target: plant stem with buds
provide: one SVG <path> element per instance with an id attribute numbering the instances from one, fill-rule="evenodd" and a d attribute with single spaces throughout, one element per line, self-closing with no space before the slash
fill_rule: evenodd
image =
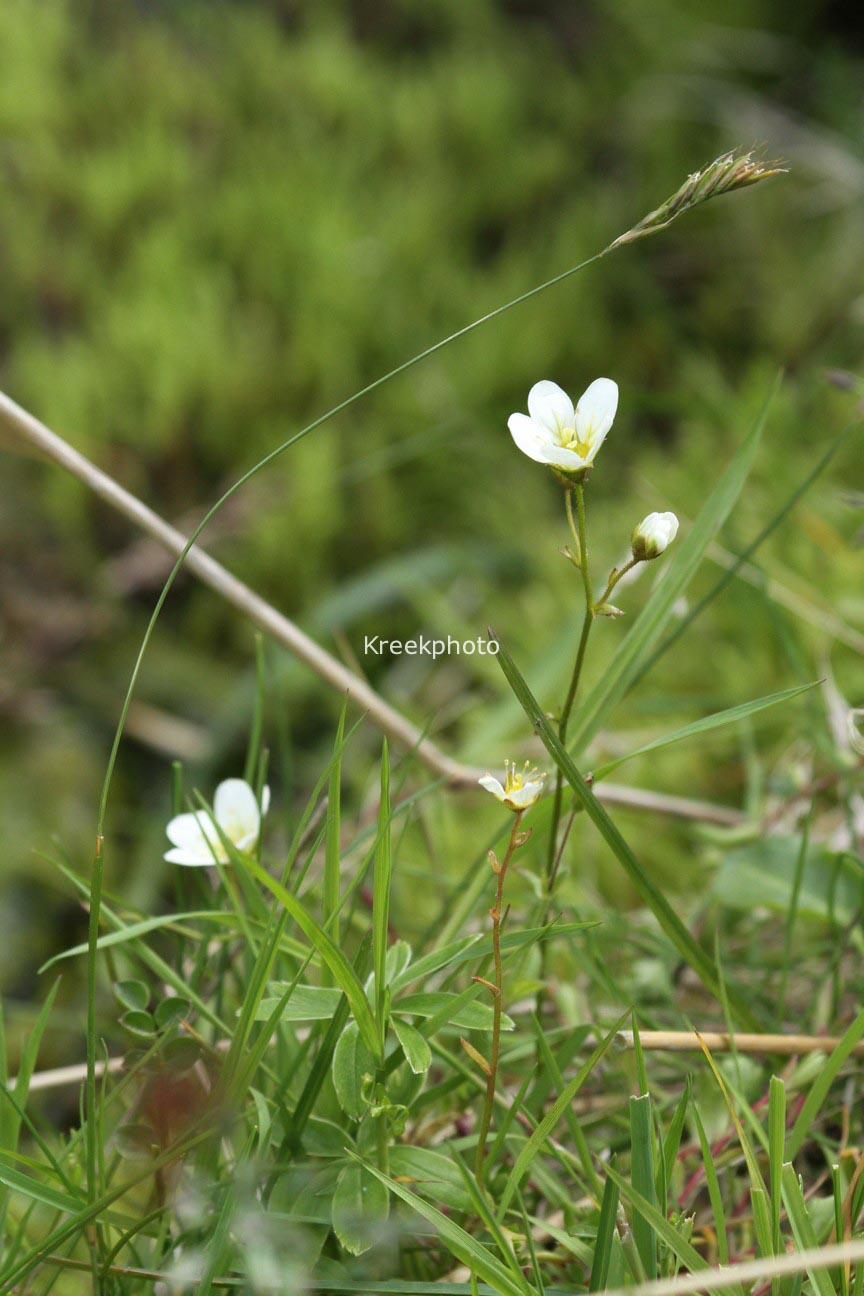
<path id="1" fill-rule="evenodd" d="M 516 811 L 504 860 L 499 863 L 493 854 L 492 861 L 497 881 L 495 903 L 491 910 L 494 972 L 490 988 L 493 999 L 493 1025 L 489 1066 L 484 1104 L 479 1130 L 475 1163 L 475 1175 L 482 1191 L 484 1185 L 484 1167 L 486 1143 L 489 1132 L 496 1092 L 499 1063 L 503 989 L 503 971 L 500 940 L 504 903 L 504 888 L 507 870 L 514 852 L 528 838 L 519 834 L 523 811 Z"/>

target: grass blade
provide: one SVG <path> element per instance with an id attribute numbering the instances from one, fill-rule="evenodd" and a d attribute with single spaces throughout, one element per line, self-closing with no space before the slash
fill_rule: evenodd
<path id="1" fill-rule="evenodd" d="M 386 1032 L 387 1006 L 389 994 L 386 973 L 386 958 L 388 945 L 390 896 L 392 873 L 392 861 L 390 812 L 390 773 L 388 748 L 386 738 L 382 747 L 378 825 L 378 839 L 376 844 L 373 874 L 373 904 L 372 919 L 373 941 L 373 965 L 375 981 L 375 1013 L 380 1039 L 379 1051 L 382 1057 Z"/>
<path id="2" fill-rule="evenodd" d="M 814 1122 L 818 1116 L 831 1085 L 857 1043 L 864 1037 L 864 1010 L 862 1010 L 847 1029 L 840 1042 L 832 1052 L 811 1087 L 791 1132 L 787 1147 L 787 1155 L 794 1158 L 802 1147 Z"/>
<path id="3" fill-rule="evenodd" d="M 539 1123 L 518 1155 L 502 1194 L 498 1212 L 499 1219 L 503 1218 L 514 1192 L 518 1188 L 530 1167 L 580 1088 L 604 1054 L 629 1015 L 629 1011 L 624 1014 L 596 1048 L 574 1077 L 563 1090 Z"/>
<path id="4" fill-rule="evenodd" d="M 785 1163 L 782 1172 L 782 1183 L 783 1199 L 795 1241 L 800 1251 L 809 1251 L 817 1247 L 817 1237 L 803 1196 L 798 1177 L 791 1163 Z M 807 1269 L 814 1292 L 821 1296 L 835 1296 L 834 1287 L 827 1269 Z"/>
<path id="5" fill-rule="evenodd" d="M 617 1185 L 611 1177 L 607 1177 L 603 1192 L 595 1242 L 594 1256 L 589 1279 L 589 1292 L 600 1291 L 606 1287 L 615 1235 L 618 1203 L 620 1194 Z M 610 1162 L 614 1169 L 614 1161 Z"/>
<path id="6" fill-rule="evenodd" d="M 473 1237 L 433 1205 L 410 1190 L 403 1184 L 390 1178 L 382 1173 L 371 1163 L 349 1151 L 349 1155 L 353 1157 L 373 1176 L 429 1223 L 444 1240 L 454 1256 L 485 1281 L 500 1296 L 537 1296 L 536 1290 L 523 1278 L 521 1282 L 494 1256 Z"/>
<path id="7" fill-rule="evenodd" d="M 798 686 L 735 706 L 701 719 L 663 736 L 631 752 L 601 766 L 593 772 L 595 782 L 605 777 L 623 764 L 637 757 L 736 722 L 768 708 L 789 700 L 817 686 L 820 681 Z"/>
<path id="8" fill-rule="evenodd" d="M 313 946 L 324 964 L 329 967 L 338 985 L 346 995 L 355 1019 L 367 1046 L 374 1055 L 378 1056 L 380 1051 L 380 1041 L 371 1007 L 361 984 L 354 970 L 343 953 L 300 902 L 279 882 L 268 874 L 256 861 L 247 858 L 244 865 L 256 879 L 269 890 L 282 905 Z"/>
<path id="9" fill-rule="evenodd" d="M 656 1209 L 654 1162 L 654 1142 L 651 1097 L 646 1093 L 638 1097 L 631 1097 L 629 1102 L 631 1153 L 631 1178 L 634 1192 Z M 657 1255 L 656 1232 L 644 1216 L 638 1214 L 633 1221 L 633 1232 L 634 1240 L 646 1273 L 650 1279 L 657 1277 Z"/>

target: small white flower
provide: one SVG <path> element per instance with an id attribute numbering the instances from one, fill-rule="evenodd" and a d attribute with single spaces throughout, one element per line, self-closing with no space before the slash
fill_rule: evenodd
<path id="1" fill-rule="evenodd" d="M 635 560 L 644 561 L 655 559 L 662 554 L 678 533 L 679 523 L 675 514 L 671 512 L 651 512 L 635 529 L 632 536 L 632 552 Z"/>
<path id="2" fill-rule="evenodd" d="M 853 750 L 860 755 L 864 755 L 864 708 L 858 707 L 849 709 L 846 717 L 848 740 Z"/>
<path id="3" fill-rule="evenodd" d="M 538 773 L 536 768 L 530 770 L 527 761 L 522 772 L 517 772 L 515 764 L 505 760 L 505 779 L 503 785 L 499 779 L 488 773 L 478 780 L 480 785 L 513 811 L 524 812 L 536 803 L 544 789 L 545 773 Z"/>
<path id="4" fill-rule="evenodd" d="M 263 787 L 260 811 L 253 788 L 244 779 L 232 778 L 219 783 L 215 793 L 212 814 L 203 810 L 181 814 L 171 819 L 166 828 L 167 835 L 173 846 L 163 856 L 167 861 L 186 866 L 204 866 L 228 862 L 228 853 L 220 837 L 220 831 L 240 852 L 252 850 L 257 843 L 260 833 L 262 815 L 267 813 L 270 798 L 269 787 Z"/>
<path id="5" fill-rule="evenodd" d="M 618 388 L 615 382 L 607 378 L 597 378 L 584 392 L 575 409 L 569 396 L 552 381 L 540 381 L 531 388 L 528 398 L 529 416 L 516 412 L 508 419 L 508 427 L 518 448 L 535 461 L 547 464 L 565 476 L 579 480 L 591 465 L 614 420 L 618 402 Z"/>

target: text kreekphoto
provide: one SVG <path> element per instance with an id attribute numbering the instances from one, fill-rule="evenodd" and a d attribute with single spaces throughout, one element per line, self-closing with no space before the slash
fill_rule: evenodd
<path id="1" fill-rule="evenodd" d="M 364 636 L 364 656 L 428 656 L 434 660 L 441 656 L 452 655 L 485 655 L 498 656 L 499 644 L 494 638 L 479 636 L 475 639 L 458 639 L 450 635 L 446 638 L 428 638 L 422 634 L 414 638 L 405 640 L 394 638 L 389 639 L 378 636 Z"/>

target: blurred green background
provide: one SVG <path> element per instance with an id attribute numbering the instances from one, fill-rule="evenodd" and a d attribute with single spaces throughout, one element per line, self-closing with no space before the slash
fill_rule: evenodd
<path id="1" fill-rule="evenodd" d="M 506 315 L 384 387 L 302 442 L 246 488 L 214 522 L 207 542 L 219 559 L 351 664 L 366 635 L 481 634 L 490 622 L 507 639 L 548 706 L 560 698 L 578 617 L 579 583 L 555 550 L 566 541 L 559 487 L 513 448 L 505 421 L 541 376 L 577 394 L 599 373 L 619 381 L 620 411 L 589 488 L 597 573 L 622 557 L 632 525 L 651 508 L 675 508 L 686 525 L 744 434 L 780 367 L 786 372 L 755 472 L 722 539 L 728 552 L 747 543 L 853 413 L 861 396 L 831 380 L 831 370 L 860 372 L 864 322 L 862 247 L 864 42 L 856 7 L 820 0 L 689 0 L 307 0 L 207 3 L 3 1 L 0 16 L 0 386 L 172 521 L 190 528 L 230 482 L 306 422 L 423 347 L 601 248 L 725 148 L 755 144 L 788 161 L 790 175 L 716 202 Z M 136 650 L 169 564 L 74 481 L 4 440 L 0 452 L 2 889 L 0 984 L 21 1000 L 33 993 L 39 960 L 82 934 L 83 916 L 48 858 L 60 851 L 86 869 L 104 763 Z M 611 751 L 704 713 L 833 671 L 843 695 L 862 703 L 861 442 L 853 440 L 759 557 L 772 580 L 737 581 L 617 718 Z M 216 596 L 184 577 L 172 592 L 144 668 L 111 802 L 111 883 L 130 903 L 155 904 L 170 868 L 161 862 L 173 756 L 203 790 L 241 767 L 254 694 L 254 634 Z M 531 746 L 493 660 L 363 659 L 372 682 L 453 752 L 487 765 Z M 788 780 L 830 736 L 821 694 L 757 724 L 628 768 L 640 785 L 742 805 L 766 779 Z M 283 653 L 268 649 L 268 727 L 278 805 L 290 816 L 330 748 L 339 701 Z M 678 825 L 625 814 L 626 831 L 671 886 L 693 866 L 692 834 Z M 443 866 L 458 871 L 478 847 L 475 798 L 451 800 L 434 825 Z M 367 725 L 348 764 L 355 806 L 362 806 L 379 738 Z M 625 629 L 604 621 L 594 635 L 594 677 Z M 632 616 L 654 574 L 625 593 Z M 713 560 L 696 581 L 696 595 L 718 575 Z"/>

